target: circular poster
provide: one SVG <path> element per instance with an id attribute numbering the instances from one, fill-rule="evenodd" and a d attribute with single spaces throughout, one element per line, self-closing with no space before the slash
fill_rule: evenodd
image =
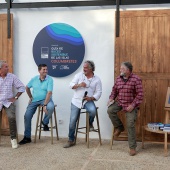
<path id="1" fill-rule="evenodd" d="M 48 68 L 48 75 L 55 77 L 63 77 L 67 76 L 71 74 L 77 70 L 81 64 L 84 58 L 85 52 L 85 47 L 83 39 L 80 33 L 73 27 L 67 24 L 63 23 L 53 23 L 43 28 L 37 35 L 34 41 L 33 46 L 33 56 L 37 66 L 40 64 L 46 64 Z"/>

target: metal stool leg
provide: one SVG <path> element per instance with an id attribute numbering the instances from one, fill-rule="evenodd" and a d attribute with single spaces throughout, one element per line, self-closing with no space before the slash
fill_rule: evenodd
<path id="1" fill-rule="evenodd" d="M 89 114 L 90 113 L 86 112 L 86 126 L 87 132 L 86 130 L 87 142 L 87 146 L 89 149 Z"/>
<path id="2" fill-rule="evenodd" d="M 114 126 L 112 130 L 112 135 L 110 143 L 110 149 L 112 150 L 113 141 L 114 137 Z"/>
<path id="3" fill-rule="evenodd" d="M 76 145 L 77 138 L 78 128 L 79 126 L 80 114 L 79 114 L 76 125 L 76 130 L 75 139 L 75 143 Z"/>
<path id="4" fill-rule="evenodd" d="M 38 107 L 38 111 L 37 118 L 36 127 L 35 134 L 34 143 L 36 143 L 37 134 L 39 121 L 40 113 L 40 107 Z"/>
<path id="5" fill-rule="evenodd" d="M 98 128 L 98 132 L 100 145 L 102 145 L 101 139 L 100 128 L 99 124 L 98 111 L 96 110 L 97 111 L 96 114 L 96 119 Z"/>
<path id="6" fill-rule="evenodd" d="M 57 140 L 59 140 L 58 131 L 57 119 L 56 114 L 56 110 L 54 106 L 54 114 L 55 126 L 56 130 Z"/>
<path id="7" fill-rule="evenodd" d="M 51 124 L 51 144 L 53 144 L 53 120 L 52 116 L 50 120 Z"/>
<path id="8" fill-rule="evenodd" d="M 40 115 L 41 118 L 40 119 L 39 132 L 39 138 L 40 140 L 41 134 L 42 124 L 41 124 L 43 117 L 43 108 L 44 107 L 40 106 L 40 111 L 41 117 Z"/>

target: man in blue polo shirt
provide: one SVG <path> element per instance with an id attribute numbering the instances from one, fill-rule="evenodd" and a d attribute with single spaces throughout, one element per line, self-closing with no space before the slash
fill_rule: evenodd
<path id="1" fill-rule="evenodd" d="M 49 131 L 49 129 L 48 124 L 53 112 L 54 106 L 54 104 L 52 100 L 53 82 L 53 79 L 49 76 L 47 75 L 48 69 L 47 70 L 47 65 L 43 64 L 41 64 L 38 66 L 38 70 L 40 74 L 41 75 L 36 76 L 30 80 L 26 87 L 26 91 L 30 99 L 29 104 L 28 104 L 24 118 L 25 127 L 24 138 L 19 143 L 20 145 L 28 143 L 32 142 L 31 141 L 31 121 L 34 114 L 38 106 L 41 105 L 43 106 L 43 111 L 46 113 L 42 122 L 42 123 L 44 130 L 45 131 Z M 31 89 L 32 87 L 32 91 L 31 93 Z"/>

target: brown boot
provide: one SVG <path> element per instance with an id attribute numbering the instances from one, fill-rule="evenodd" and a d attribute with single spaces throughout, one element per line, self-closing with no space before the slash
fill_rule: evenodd
<path id="1" fill-rule="evenodd" d="M 114 133 L 114 136 L 117 137 L 121 134 L 121 132 L 125 131 L 124 130 L 123 128 L 122 130 L 118 128 L 117 127 Z"/>
<path id="2" fill-rule="evenodd" d="M 137 155 L 136 154 L 136 150 L 134 149 L 130 149 L 129 153 L 130 155 L 131 156 Z"/>
<path id="3" fill-rule="evenodd" d="M 75 145 L 75 141 L 68 141 L 63 147 L 63 148 L 67 148 L 71 147 Z"/>

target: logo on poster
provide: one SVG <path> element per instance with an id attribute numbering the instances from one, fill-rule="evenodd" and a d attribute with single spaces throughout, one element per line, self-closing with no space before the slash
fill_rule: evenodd
<path id="1" fill-rule="evenodd" d="M 63 23 L 53 23 L 43 28 L 37 35 L 34 41 L 33 46 L 33 56 L 35 61 L 37 65 L 44 63 L 47 64 L 48 68 L 48 74 L 54 77 L 64 77 L 69 75 L 76 71 L 79 67 L 84 59 L 85 49 L 84 41 L 80 33 L 73 27 L 67 24 Z"/>

